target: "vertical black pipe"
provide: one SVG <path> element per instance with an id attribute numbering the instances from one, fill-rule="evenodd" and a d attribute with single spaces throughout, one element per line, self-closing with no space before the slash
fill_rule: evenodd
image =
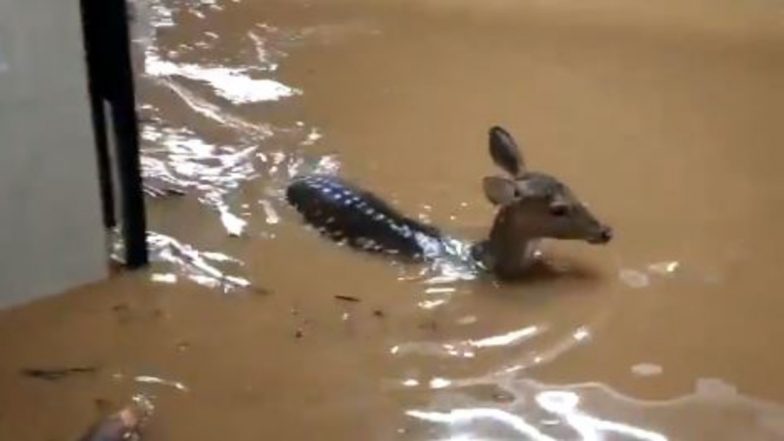
<path id="1" fill-rule="evenodd" d="M 148 263 L 146 236 L 146 217 L 141 173 L 138 128 L 131 58 L 127 6 L 125 0 L 81 0 L 89 65 L 91 101 L 93 108 L 93 124 L 96 131 L 96 141 L 104 209 L 105 222 L 114 221 L 114 208 L 112 178 L 108 145 L 104 102 L 109 102 L 114 131 L 121 214 L 122 233 L 125 246 L 125 265 L 133 269 Z"/>
<path id="2" fill-rule="evenodd" d="M 113 182 L 106 124 L 106 116 L 103 101 L 99 96 L 91 96 L 92 105 L 95 109 L 92 114 L 93 126 L 96 139 L 96 153 L 98 165 L 98 173 L 104 223 L 106 228 L 114 228 L 117 223 L 115 211 L 115 206 L 114 193 L 112 183 Z"/>
<path id="3" fill-rule="evenodd" d="M 114 124 L 120 180 L 122 192 L 123 227 L 126 249 L 126 265 L 132 268 L 140 267 L 148 263 L 146 236 L 146 216 L 140 162 L 139 138 L 131 57 L 127 5 L 125 0 L 97 0 L 105 5 L 107 9 L 105 16 L 105 31 L 111 34 L 111 66 L 113 70 L 112 83 L 108 90 Z"/>
<path id="4" fill-rule="evenodd" d="M 83 37 L 86 53 L 88 84 L 93 129 L 95 142 L 100 192 L 104 225 L 107 229 L 115 227 L 117 222 L 116 218 L 112 176 L 106 124 L 106 117 L 103 98 L 105 86 L 101 83 L 106 78 L 106 73 L 100 70 L 99 56 L 102 52 L 99 47 L 102 41 L 96 33 L 94 12 L 90 7 L 87 0 L 81 0 L 81 6 L 83 30 Z"/>

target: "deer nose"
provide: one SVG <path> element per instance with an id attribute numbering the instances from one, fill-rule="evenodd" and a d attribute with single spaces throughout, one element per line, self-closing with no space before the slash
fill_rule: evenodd
<path id="1" fill-rule="evenodd" d="M 599 236 L 599 242 L 602 243 L 608 243 L 613 237 L 613 232 L 612 228 L 608 226 L 603 226 Z"/>
<path id="2" fill-rule="evenodd" d="M 592 244 L 605 244 L 609 242 L 613 237 L 613 231 L 611 227 L 607 226 L 599 226 L 598 230 L 594 230 L 594 235 L 586 241 Z"/>

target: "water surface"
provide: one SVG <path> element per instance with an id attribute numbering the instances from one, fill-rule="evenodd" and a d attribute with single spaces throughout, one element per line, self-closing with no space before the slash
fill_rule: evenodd
<path id="1" fill-rule="evenodd" d="M 184 189 L 186 196 L 148 198 L 153 267 L 0 314 L 0 440 L 72 440 L 105 408 L 142 392 L 157 404 L 148 440 L 284 439 L 437 440 L 502 439 L 561 440 L 771 440 L 784 438 L 784 365 L 780 258 L 781 239 L 784 88 L 784 7 L 774 1 L 708 2 L 445 0 L 401 1 L 139 0 L 134 26 L 146 179 L 150 187 Z M 509 286 L 448 267 L 435 269 L 368 257 L 322 239 L 307 228 L 281 198 L 288 179 L 304 172 L 335 173 L 373 190 L 408 213 L 465 239 L 481 239 L 488 231 L 494 210 L 481 194 L 481 177 L 496 172 L 487 154 L 486 131 L 493 124 L 503 124 L 519 138 L 531 167 L 558 175 L 615 228 L 618 237 L 606 248 L 574 243 L 544 244 L 558 272 Z M 22 367 L 97 366 L 99 371 L 49 382 L 19 376 Z M 337 295 L 359 298 L 359 303 L 335 299 Z"/>

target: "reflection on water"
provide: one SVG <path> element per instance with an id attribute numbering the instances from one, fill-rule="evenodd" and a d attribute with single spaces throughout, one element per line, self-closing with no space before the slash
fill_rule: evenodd
<path id="1" fill-rule="evenodd" d="M 527 439 L 539 441 L 576 440 L 595 440 L 604 439 L 607 434 L 614 434 L 625 440 L 663 441 L 669 439 L 658 433 L 642 429 L 626 424 L 595 418 L 578 410 L 579 397 L 576 393 L 561 391 L 540 392 L 534 399 L 540 408 L 550 414 L 544 428 L 540 429 L 515 413 L 492 408 L 452 409 L 446 413 L 417 411 L 408 411 L 408 415 L 426 421 L 447 424 L 451 430 L 460 433 L 456 436 L 450 435 L 447 439 L 473 439 L 491 437 L 498 439 L 501 433 L 508 432 L 511 438 L 521 437 Z M 489 433 L 483 433 L 482 426 L 490 427 Z M 555 432 L 555 436 L 550 436 L 544 432 Z"/>
<path id="2" fill-rule="evenodd" d="M 420 342 L 404 343 L 393 346 L 389 352 L 394 355 L 398 354 L 402 355 L 414 353 L 437 356 L 450 356 L 471 358 L 475 357 L 478 349 L 494 347 L 518 345 L 533 337 L 542 333 L 545 331 L 544 326 L 530 326 L 525 328 L 509 332 L 504 334 L 477 339 L 471 339 L 463 341 L 453 341 L 444 343 L 428 342 Z"/>
<path id="3" fill-rule="evenodd" d="M 150 384 L 155 384 L 167 386 L 172 387 L 180 391 L 185 392 L 189 390 L 185 385 L 178 381 L 168 380 L 153 376 L 136 376 L 133 380 L 139 383 Z"/>
<path id="4" fill-rule="evenodd" d="M 220 267 L 229 267 L 240 268 L 244 266 L 243 262 L 238 259 L 219 252 L 209 251 L 199 251 L 189 245 L 181 243 L 173 238 L 155 233 L 148 233 L 148 242 L 152 262 L 158 262 L 172 265 L 187 278 L 199 284 L 227 292 L 240 288 L 253 288 L 251 282 L 245 278 L 229 274 L 227 270 L 221 270 Z M 176 283 L 178 277 L 174 274 L 158 273 L 152 273 L 151 277 L 153 281 L 168 283 Z"/>
<path id="5" fill-rule="evenodd" d="M 275 81 L 268 79 L 253 79 L 247 73 L 246 69 L 240 68 L 214 67 L 206 67 L 190 64 L 178 64 L 157 59 L 154 54 L 147 54 L 145 72 L 154 77 L 166 77 L 177 76 L 209 84 L 219 96 L 228 100 L 235 104 L 243 104 L 267 101 L 275 101 L 295 95 L 300 92 Z"/>
<path id="6" fill-rule="evenodd" d="M 769 22 L 783 7 L 768 2 L 742 1 L 727 6 L 704 2 L 517 2 L 413 1 L 137 0 L 134 23 L 143 147 L 142 167 L 149 198 L 151 269 L 0 316 L 0 388 L 16 399 L 0 401 L 0 440 L 62 439 L 92 417 L 92 402 L 110 396 L 117 400 L 152 390 L 157 409 L 148 440 L 193 440 L 321 439 L 500 440 L 784 440 L 784 366 L 776 337 L 782 333 L 779 219 L 784 63 L 784 34 Z M 618 241 L 604 250 L 544 242 L 537 256 L 547 269 L 518 284 L 500 284 L 474 267 L 466 244 L 487 236 L 493 212 L 481 194 L 481 178 L 492 172 L 483 135 L 491 124 L 512 125 L 539 168 L 561 175 L 617 226 Z M 303 225 L 283 199 L 285 185 L 293 176 L 311 172 L 338 174 L 375 191 L 394 206 L 448 233 L 451 257 L 420 266 L 363 255 L 322 239 Z M 40 365 L 91 365 L 119 374 L 40 385 L 18 378 L 18 369 Z M 45 427 L 26 423 L 35 419 L 52 422 Z"/>
<path id="7" fill-rule="evenodd" d="M 499 383 L 511 397 L 504 403 L 482 402 L 470 397 L 457 395 L 439 398 L 441 403 L 428 409 L 414 409 L 407 411 L 407 415 L 434 428 L 432 439 L 456 440 L 469 439 L 516 439 L 574 441 L 602 440 L 606 439 L 660 441 L 671 439 L 734 439 L 767 440 L 779 439 L 784 433 L 782 406 L 745 397 L 723 382 L 712 380 L 698 380 L 694 393 L 667 401 L 649 401 L 630 399 L 602 385 L 586 384 L 554 387 L 528 380 Z M 678 425 L 679 436 L 669 436 L 665 433 L 673 430 L 673 425 Z M 605 414 L 625 416 L 622 421 Z M 751 420 L 747 421 L 748 415 L 756 415 Z"/>

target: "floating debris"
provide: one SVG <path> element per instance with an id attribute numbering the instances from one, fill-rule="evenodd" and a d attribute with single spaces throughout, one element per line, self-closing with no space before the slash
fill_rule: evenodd
<path id="1" fill-rule="evenodd" d="M 334 295 L 335 299 L 350 302 L 359 302 L 362 300 L 356 297 L 344 295 Z"/>
<path id="2" fill-rule="evenodd" d="M 82 367 L 54 368 L 50 369 L 26 368 L 21 370 L 22 375 L 29 377 L 41 379 L 49 381 L 55 381 L 60 380 L 68 376 L 76 374 L 92 374 L 97 372 L 98 368 L 91 366 L 84 366 Z"/>

